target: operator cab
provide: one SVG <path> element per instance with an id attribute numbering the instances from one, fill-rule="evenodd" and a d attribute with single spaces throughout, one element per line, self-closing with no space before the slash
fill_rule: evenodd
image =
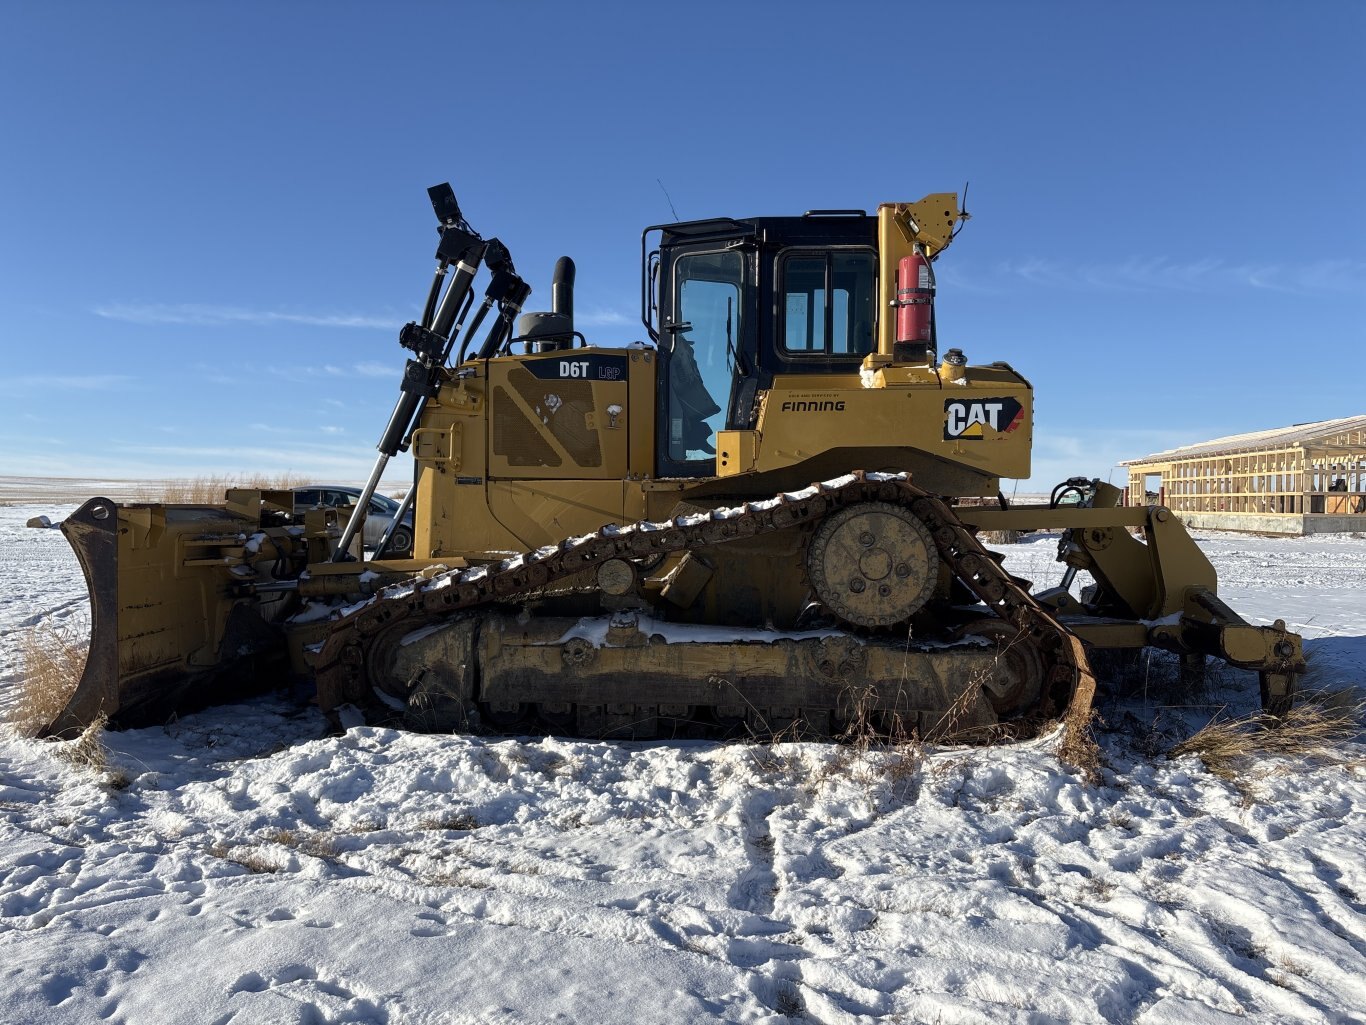
<path id="1" fill-rule="evenodd" d="M 859 211 L 811 212 L 804 216 L 699 221 L 648 227 L 642 237 L 643 278 L 641 319 L 660 350 L 657 473 L 667 477 L 713 476 L 717 431 L 752 429 L 758 415 L 758 396 L 778 374 L 856 375 L 865 356 L 876 349 L 877 219 Z M 657 249 L 649 250 L 649 238 L 658 231 Z"/>

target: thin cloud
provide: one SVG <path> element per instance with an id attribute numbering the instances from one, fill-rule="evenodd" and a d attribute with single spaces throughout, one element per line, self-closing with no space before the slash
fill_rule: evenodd
<path id="1" fill-rule="evenodd" d="M 371 377 L 388 377 L 395 376 L 398 372 L 395 366 L 376 361 L 368 361 L 353 365 L 353 370 L 357 375 Z"/>
<path id="2" fill-rule="evenodd" d="M 56 437 L 47 432 L 26 436 L 0 434 L 0 447 L 8 448 L 7 456 L 11 453 L 15 453 L 39 447 L 49 447 L 64 448 L 69 446 L 68 439 Z"/>
<path id="3" fill-rule="evenodd" d="M 242 383 L 241 379 L 224 372 L 222 366 L 203 362 L 193 364 L 191 369 L 196 381 L 202 384 L 215 384 L 225 386 L 233 386 Z"/>
<path id="4" fill-rule="evenodd" d="M 941 295 L 949 293 L 968 293 L 990 295 L 1001 295 L 1007 290 L 999 280 L 994 284 L 979 270 L 974 270 L 966 259 L 955 262 L 942 261 L 935 265 L 935 273 L 937 284 Z"/>
<path id="5" fill-rule="evenodd" d="M 349 365 L 327 364 L 298 366 L 270 367 L 266 369 L 274 375 L 292 379 L 307 377 L 347 378 L 352 377 L 365 377 L 370 378 L 389 377 L 397 379 L 402 373 L 402 360 L 397 357 L 394 364 L 386 364 L 376 361 L 370 361 Z M 336 400 L 323 400 L 341 406 L 346 404 Z"/>
<path id="6" fill-rule="evenodd" d="M 1259 270 L 1249 275 L 1248 283 L 1255 287 L 1296 292 L 1317 291 L 1329 292 L 1358 293 L 1366 289 L 1366 262 L 1341 259 L 1315 261 L 1292 269 L 1288 274 L 1278 268 L 1274 274 Z"/>
<path id="7" fill-rule="evenodd" d="M 1033 257 L 1000 263 L 998 270 L 1002 277 L 1020 279 L 1032 285 L 1053 288 L 1138 292 L 1171 291 L 1199 292 L 1228 291 L 1248 288 L 1295 293 L 1359 293 L 1366 289 L 1366 262 L 1341 259 L 1321 260 L 1299 265 L 1276 263 L 1232 263 L 1212 257 L 1189 261 L 1174 261 L 1164 257 L 1148 258 L 1135 257 L 1119 263 L 1095 264 L 1069 264 L 1044 258 Z"/>
<path id="8" fill-rule="evenodd" d="M 56 396 L 65 391 L 109 391 L 125 387 L 134 381 L 127 375 L 24 375 L 19 377 L 0 379 L 0 395 L 11 396 L 29 395 L 41 392 L 50 392 Z"/>
<path id="9" fill-rule="evenodd" d="M 582 312 L 575 310 L 574 319 L 576 325 L 600 327 L 624 325 L 633 322 L 634 318 L 615 310 L 607 309 L 599 309 Z"/>
<path id="10" fill-rule="evenodd" d="M 173 325 L 220 326 L 245 324 L 263 326 L 282 324 L 335 328 L 391 329 L 397 326 L 397 318 L 349 314 L 316 314 L 192 304 L 112 304 L 95 308 L 95 314 L 104 318 L 144 325 Z"/>

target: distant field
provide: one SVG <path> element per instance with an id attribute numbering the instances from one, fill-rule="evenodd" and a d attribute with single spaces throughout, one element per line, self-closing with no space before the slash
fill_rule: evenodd
<path id="1" fill-rule="evenodd" d="M 91 497 L 103 497 L 118 502 L 148 501 L 150 496 L 158 496 L 185 484 L 185 478 L 151 478 L 129 479 L 94 478 L 56 478 L 0 476 L 0 505 L 51 502 L 57 504 L 82 503 Z M 364 482 L 321 478 L 310 479 L 299 476 L 299 483 L 321 482 L 361 486 Z M 386 479 L 379 488 L 385 495 L 406 490 L 404 484 Z"/>
<path id="2" fill-rule="evenodd" d="M 120 501 L 132 501 L 137 496 L 155 488 L 160 488 L 169 482 L 158 480 L 127 480 L 92 478 L 62 478 L 0 477 L 0 503 L 25 503 L 50 501 L 58 503 L 83 502 L 87 499 L 98 496 Z"/>

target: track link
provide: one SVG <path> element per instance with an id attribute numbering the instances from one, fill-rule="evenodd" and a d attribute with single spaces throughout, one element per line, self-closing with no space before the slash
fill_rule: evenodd
<path id="1" fill-rule="evenodd" d="M 1038 651 L 1045 667 L 1044 687 L 1036 707 L 1023 710 L 1019 719 L 1036 722 L 1063 716 L 1075 727 L 1088 719 L 1096 683 L 1080 641 L 1061 625 L 1012 578 L 943 500 L 913 485 L 906 476 L 858 472 L 797 491 L 708 512 L 690 513 L 659 522 L 643 521 L 625 526 L 609 525 L 589 534 L 498 563 L 444 572 L 389 587 L 362 604 L 347 609 L 333 625 L 314 661 L 320 706 L 327 712 L 349 702 L 364 706 L 372 701 L 370 681 L 366 679 L 367 645 L 405 625 L 413 629 L 530 596 L 548 586 L 613 559 L 644 559 L 814 523 L 838 510 L 863 501 L 903 505 L 928 526 L 940 557 L 993 615 L 1018 631 L 1014 643 L 1028 644 Z"/>

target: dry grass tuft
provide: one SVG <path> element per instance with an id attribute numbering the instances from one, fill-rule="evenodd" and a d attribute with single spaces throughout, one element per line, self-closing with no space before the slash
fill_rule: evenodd
<path id="1" fill-rule="evenodd" d="M 60 743 L 53 749 L 58 757 L 72 765 L 102 774 L 107 768 L 108 751 L 103 742 L 103 734 L 107 725 L 107 716 L 101 714 L 91 722 L 75 740 Z"/>
<path id="2" fill-rule="evenodd" d="M 1132 815 L 1127 812 L 1120 809 L 1112 809 L 1108 817 L 1109 824 L 1114 828 L 1130 831 L 1134 828 Z"/>
<path id="3" fill-rule="evenodd" d="M 215 840 L 203 849 L 209 855 L 240 866 L 256 874 L 272 874 L 280 872 L 286 867 L 287 861 L 276 848 L 283 848 L 322 860 L 335 861 L 339 855 L 335 835 L 326 831 L 311 831 L 280 828 L 267 832 L 261 839 L 260 844 L 234 845 L 222 839 Z"/>
<path id="4" fill-rule="evenodd" d="M 909 793 L 914 800 L 925 755 L 925 749 L 913 720 L 909 722 L 900 715 L 877 709 L 875 692 L 868 685 L 850 685 L 846 686 L 842 699 L 843 728 L 834 736 L 838 746 L 813 775 L 805 767 L 801 770 L 807 777 L 807 789 L 813 792 L 834 779 L 847 779 L 870 790 L 888 783 L 896 794 Z"/>
<path id="5" fill-rule="evenodd" d="M 796 984 L 785 980 L 779 984 L 775 997 L 774 1011 L 791 1019 L 805 1017 L 805 1009 L 801 994 Z"/>
<path id="6" fill-rule="evenodd" d="M 227 861 L 240 866 L 255 874 L 275 874 L 283 868 L 270 852 L 248 847 L 226 848 L 221 845 L 216 845 L 208 852 Z M 225 853 L 217 854 L 215 848 L 222 848 Z"/>
<path id="7" fill-rule="evenodd" d="M 1055 752 L 1061 761 L 1077 769 L 1088 785 L 1099 786 L 1103 781 L 1101 770 L 1103 763 L 1102 752 L 1095 738 L 1095 727 L 1099 720 L 1098 713 L 1088 709 L 1085 717 L 1071 715 L 1064 722 L 1063 736 Z"/>
<path id="8" fill-rule="evenodd" d="M 104 742 L 104 736 L 107 725 L 107 717 L 101 714 L 85 728 L 79 737 L 72 741 L 58 742 L 52 749 L 56 756 L 74 767 L 87 771 L 99 777 L 98 782 L 110 790 L 126 790 L 131 784 L 130 780 L 121 770 L 110 768 L 108 763 L 109 751 Z"/>
<path id="9" fill-rule="evenodd" d="M 884 767 L 888 780 L 894 785 L 900 787 L 912 784 L 918 780 L 923 769 L 925 758 L 925 748 L 917 739 L 908 739 L 893 746 L 888 753 L 884 763 Z"/>
<path id="10" fill-rule="evenodd" d="M 231 476 L 227 475 L 214 475 L 163 481 L 139 491 L 137 501 L 141 503 L 185 504 L 222 504 L 228 488 L 251 488 L 263 490 L 286 490 L 309 483 L 312 479 L 290 472 L 272 475 L 260 474 Z"/>
<path id="11" fill-rule="evenodd" d="M 311 483 L 314 478 L 298 474 L 291 471 L 270 475 L 256 474 L 246 478 L 236 486 L 264 490 L 288 490 Z"/>
<path id="12" fill-rule="evenodd" d="M 312 857 L 328 860 L 335 859 L 338 853 L 335 836 L 325 831 L 299 831 L 281 828 L 265 836 L 266 843 L 275 843 Z"/>
<path id="13" fill-rule="evenodd" d="M 236 482 L 230 477 L 220 475 L 177 479 L 152 483 L 138 491 L 137 502 L 151 504 L 157 503 L 172 504 L 213 504 L 223 502 L 225 490 Z"/>
<path id="14" fill-rule="evenodd" d="M 845 685 L 841 696 L 845 707 L 841 712 L 846 723 L 836 739 L 862 756 L 875 746 L 880 746 L 887 739 L 887 731 L 881 727 L 876 707 L 876 694 L 873 687 L 865 683 Z M 899 720 L 892 725 L 899 730 L 902 725 Z"/>
<path id="15" fill-rule="evenodd" d="M 441 868 L 418 877 L 418 881 L 424 885 L 446 887 L 487 890 L 492 888 L 492 884 L 488 881 L 463 868 Z"/>
<path id="16" fill-rule="evenodd" d="M 1353 760 L 1343 754 L 1342 745 L 1357 739 L 1361 733 L 1366 704 L 1345 702 L 1337 695 L 1327 695 L 1294 707 L 1286 715 L 1278 717 L 1261 713 L 1243 718 L 1211 723 L 1169 751 L 1169 757 L 1174 758 L 1189 754 L 1197 754 L 1211 772 L 1225 779 L 1233 779 L 1243 761 L 1260 756 L 1285 756 L 1346 763 Z"/>
<path id="17" fill-rule="evenodd" d="M 8 718 L 17 731 L 26 736 L 36 736 L 43 727 L 52 722 L 65 706 L 74 692 L 84 670 L 88 651 L 88 622 L 78 619 L 59 625 L 44 623 L 34 627 L 23 636 L 20 642 L 24 668 L 23 678 L 15 685 L 15 698 L 8 711 Z"/>
<path id="18" fill-rule="evenodd" d="M 1114 895 L 1117 888 L 1115 883 L 1109 879 L 1098 877 L 1092 877 L 1085 880 L 1079 888 L 1078 893 L 1085 899 L 1102 902 L 1110 900 Z"/>
<path id="19" fill-rule="evenodd" d="M 987 676 L 986 671 L 978 671 L 973 675 L 968 686 L 956 697 L 951 705 L 927 731 L 925 739 L 931 743 L 970 742 L 981 739 L 989 742 L 991 738 L 981 738 L 982 727 L 977 726 L 963 727 L 964 719 L 971 723 L 975 718 L 975 705 L 984 700 L 982 688 Z"/>
<path id="20" fill-rule="evenodd" d="M 419 824 L 418 828 L 425 830 L 442 831 L 472 831 L 480 828 L 480 823 L 472 813 L 466 812 L 454 812 L 437 816 L 433 816 L 423 819 Z"/>

